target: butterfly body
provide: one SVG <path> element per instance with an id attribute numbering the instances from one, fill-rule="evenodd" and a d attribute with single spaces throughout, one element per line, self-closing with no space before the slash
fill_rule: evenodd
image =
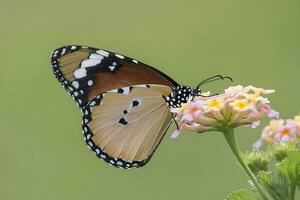
<path id="1" fill-rule="evenodd" d="M 53 51 L 51 58 L 51 62 L 55 76 L 72 97 L 78 104 L 83 113 L 83 120 L 82 127 L 84 134 L 84 138 L 89 148 L 100 158 L 117 167 L 125 168 L 138 167 L 142 166 L 148 162 L 165 134 L 172 120 L 172 115 L 169 108 L 180 107 L 182 103 L 186 103 L 192 94 L 192 88 L 180 85 L 175 81 L 165 74 L 154 68 L 131 58 L 108 51 L 84 46 L 71 45 L 59 48 Z"/>

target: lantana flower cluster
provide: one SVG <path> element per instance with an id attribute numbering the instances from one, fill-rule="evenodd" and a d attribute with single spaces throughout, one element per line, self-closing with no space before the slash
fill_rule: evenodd
<path id="1" fill-rule="evenodd" d="M 170 111 L 176 114 L 176 118 L 179 122 L 178 127 L 174 132 L 171 137 L 175 139 L 183 128 L 187 129 L 194 132 L 215 131 L 222 131 L 227 128 L 234 128 L 243 125 L 253 128 L 257 127 L 260 123 L 260 120 L 265 116 L 272 118 L 277 118 L 280 114 L 271 108 L 270 101 L 263 95 L 274 93 L 276 90 L 267 90 L 250 86 L 245 87 L 238 85 L 227 88 L 222 94 L 210 96 L 210 92 L 204 93 L 200 96 L 194 97 L 184 104 L 179 108 L 170 109 L 172 110 Z"/>
<path id="2" fill-rule="evenodd" d="M 263 144 L 264 143 L 274 144 L 281 143 L 291 143 L 295 144 L 299 142 L 300 140 L 300 115 L 294 117 L 294 119 L 290 119 L 284 120 L 283 119 L 271 120 L 269 124 L 264 128 L 262 132 L 261 137 L 253 146 L 255 149 L 260 148 Z"/>

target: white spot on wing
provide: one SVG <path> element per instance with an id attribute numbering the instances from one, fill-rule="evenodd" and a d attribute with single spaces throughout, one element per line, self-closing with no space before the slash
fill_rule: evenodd
<path id="1" fill-rule="evenodd" d="M 79 87 L 79 82 L 77 81 L 73 81 L 72 84 L 76 89 Z"/>
<path id="2" fill-rule="evenodd" d="M 121 89 L 123 89 L 125 91 L 122 93 L 128 95 L 130 92 L 130 88 L 129 87 L 125 87 Z"/>
<path id="3" fill-rule="evenodd" d="M 132 62 L 138 64 L 138 61 L 133 59 Z"/>
<path id="4" fill-rule="evenodd" d="M 123 164 L 123 162 L 121 161 L 117 161 L 117 163 L 115 164 L 122 166 Z"/>
<path id="5" fill-rule="evenodd" d="M 88 83 L 89 86 L 92 86 L 93 85 L 93 81 L 91 80 L 89 80 Z"/>
<path id="6" fill-rule="evenodd" d="M 100 157 L 104 159 L 106 158 L 106 155 L 105 154 L 101 154 Z"/>
<path id="7" fill-rule="evenodd" d="M 110 91 L 107 92 L 117 93 L 118 91 L 118 89 L 114 89 Z"/>
<path id="8" fill-rule="evenodd" d="M 62 55 L 64 55 L 66 51 L 66 48 L 63 48 L 61 54 Z"/>
<path id="9" fill-rule="evenodd" d="M 110 71 L 114 71 L 115 67 L 116 66 L 109 66 L 108 69 L 109 67 Z"/>
<path id="10" fill-rule="evenodd" d="M 76 49 L 76 46 L 72 46 L 71 48 L 72 50 Z"/>
<path id="11" fill-rule="evenodd" d="M 115 56 L 121 59 L 124 59 L 125 57 L 121 55 L 117 54 L 115 54 Z"/>
<path id="12" fill-rule="evenodd" d="M 98 54 L 92 53 L 91 53 L 89 57 L 91 59 L 97 59 L 102 60 L 103 58 L 103 56 Z"/>
<path id="13" fill-rule="evenodd" d="M 54 58 L 56 55 L 57 55 L 58 51 L 59 50 L 55 50 L 53 53 Z"/>
<path id="14" fill-rule="evenodd" d="M 89 141 L 88 144 L 91 148 L 93 145 L 93 143 Z"/>
<path id="15" fill-rule="evenodd" d="M 143 84 L 139 84 L 141 85 L 134 85 L 134 87 L 138 87 L 147 88 L 147 85 Z"/>
<path id="16" fill-rule="evenodd" d="M 109 55 L 109 53 L 103 50 L 100 50 L 96 51 L 97 53 L 103 56 L 108 57 Z"/>
<path id="17" fill-rule="evenodd" d="M 86 76 L 87 74 L 87 70 L 84 68 L 78 68 L 80 69 L 76 69 L 74 72 L 75 79 L 76 78 L 82 78 Z"/>
<path id="18" fill-rule="evenodd" d="M 81 68 L 90 67 L 92 67 L 96 65 L 101 63 L 102 60 L 96 59 L 85 59 L 87 60 L 83 60 L 81 64 Z"/>

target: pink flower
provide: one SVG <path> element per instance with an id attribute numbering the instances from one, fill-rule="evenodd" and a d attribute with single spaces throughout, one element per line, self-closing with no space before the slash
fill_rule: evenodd
<path id="1" fill-rule="evenodd" d="M 299 126 L 298 126 L 296 118 L 292 120 L 291 119 L 285 120 L 280 119 L 278 120 L 271 120 L 269 124 L 263 130 L 261 136 L 261 138 L 256 142 L 253 145 L 254 148 L 258 148 L 262 146 L 263 143 L 267 143 L 272 144 L 282 143 L 291 142 L 295 144 L 298 142 L 300 138 L 297 135 L 299 131 Z"/>
<path id="2" fill-rule="evenodd" d="M 250 124 L 246 126 L 248 127 L 251 128 L 253 128 L 253 129 L 259 126 L 260 125 L 260 121 L 255 121 Z"/>
<path id="3" fill-rule="evenodd" d="M 255 149 L 259 149 L 263 144 L 263 141 L 261 140 L 256 141 L 253 145 L 254 150 Z"/>
<path id="4" fill-rule="evenodd" d="M 295 121 L 291 120 L 287 120 L 285 125 L 278 128 L 278 129 L 275 135 L 274 136 L 275 139 L 280 142 L 287 142 L 292 140 L 296 137 L 297 131 L 297 127 Z"/>
<path id="5" fill-rule="evenodd" d="M 279 117 L 279 113 L 277 111 L 273 110 L 269 104 L 263 103 L 259 103 L 258 106 L 258 111 L 259 111 L 265 114 L 270 118 L 277 118 Z"/>
<path id="6" fill-rule="evenodd" d="M 192 122 L 194 118 L 196 118 L 201 115 L 202 112 L 203 114 L 203 109 L 204 103 L 202 101 L 198 100 L 194 102 L 190 102 L 188 105 L 188 108 L 183 111 L 183 114 L 182 119 L 187 122 Z"/>
<path id="7" fill-rule="evenodd" d="M 176 130 L 172 133 L 171 137 L 172 139 L 176 139 L 180 134 L 182 130 L 178 129 L 174 129 Z"/>
<path id="8" fill-rule="evenodd" d="M 177 127 L 173 133 L 172 133 L 171 137 L 172 139 L 176 139 L 180 134 L 183 128 L 186 123 L 187 122 L 181 121 L 179 125 L 178 124 L 178 129 Z"/>
<path id="9" fill-rule="evenodd" d="M 251 128 L 256 128 L 260 123 L 260 121 L 265 115 L 271 118 L 278 117 L 279 113 L 272 109 L 270 105 L 269 106 L 270 100 L 260 95 L 268 94 L 274 92 L 273 90 L 265 90 L 261 88 L 256 88 L 252 86 L 246 87 L 239 85 L 226 89 L 223 94 L 218 95 L 205 98 L 204 96 L 195 97 L 194 100 L 186 104 L 183 104 L 181 108 L 172 109 L 171 111 L 175 113 L 178 117 L 179 123 L 183 125 L 180 129 L 184 128 L 194 132 L 200 132 L 212 130 L 217 131 L 221 131 L 227 128 L 234 128 L 238 126 L 245 125 Z M 172 136 L 173 139 L 178 136 L 180 130 L 176 130 Z"/>

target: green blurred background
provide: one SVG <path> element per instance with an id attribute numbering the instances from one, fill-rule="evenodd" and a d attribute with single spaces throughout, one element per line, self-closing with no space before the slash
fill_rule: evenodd
<path id="1" fill-rule="evenodd" d="M 0 199 L 21 199 L 25 200 L 46 199 L 152 199 L 223 199 L 230 191 L 243 187 L 248 187 L 247 178 L 233 157 L 222 135 L 218 133 L 195 135 L 186 132 L 176 140 L 170 139 L 171 128 L 149 164 L 143 168 L 130 170 L 123 170 L 112 167 L 97 159 L 84 144 L 81 129 L 81 113 L 69 96 L 59 84 L 52 73 L 49 61 L 51 52 L 54 48 L 69 44 L 82 44 L 106 49 L 130 56 L 156 67 L 165 72 L 179 82 L 193 86 L 203 79 L 216 74 L 230 75 L 235 79 L 235 84 L 252 85 L 278 90 L 270 98 L 275 109 L 279 110 L 284 118 L 292 117 L 300 111 L 299 77 L 300 73 L 300 2 L 296 0 L 261 0 L 241 1 L 237 0 L 161 1 L 156 0 L 108 1 L 98 0 L 76 1 L 57 0 L 47 1 L 30 0 L 22 1 L 0 0 L 0 178 Z M 238 138 L 243 150 L 251 149 L 251 145 L 259 136 L 260 128 L 253 130 L 238 128 Z M 229 86 L 229 82 L 217 82 L 202 88 L 218 92 Z"/>

